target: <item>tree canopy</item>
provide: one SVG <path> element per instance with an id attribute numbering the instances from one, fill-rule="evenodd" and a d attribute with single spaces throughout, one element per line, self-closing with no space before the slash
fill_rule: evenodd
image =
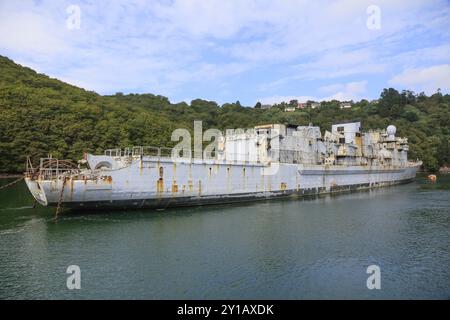
<path id="1" fill-rule="evenodd" d="M 442 95 L 440 91 L 430 96 L 406 91 L 399 92 L 392 88 L 384 89 L 377 101 L 361 100 L 348 109 L 339 109 L 339 101 L 322 102 L 321 107 L 314 109 L 308 108 L 291 112 L 284 112 L 287 102 L 276 105 L 269 109 L 261 109 L 260 102 L 254 107 L 245 107 L 238 101 L 220 106 L 215 102 L 197 99 L 189 103 L 171 103 L 167 97 L 150 94 L 129 94 L 119 93 L 104 96 L 65 83 L 16 64 L 8 58 L 0 56 L 0 172 L 20 172 L 24 170 L 26 155 L 36 159 L 50 154 L 54 157 L 77 160 L 86 152 L 99 153 L 108 148 L 142 145 L 170 146 L 176 143 L 170 141 L 172 131 L 177 128 L 186 128 L 192 132 L 194 120 L 203 120 L 203 129 L 247 128 L 264 123 L 289 123 L 301 125 L 312 123 L 328 130 L 334 122 L 361 120 L 364 129 L 384 128 L 391 124 L 396 124 L 398 135 L 409 137 L 410 147 L 409 157 L 422 159 L 425 170 L 436 171 L 439 167 L 450 163 L 449 147 L 450 95 Z"/>

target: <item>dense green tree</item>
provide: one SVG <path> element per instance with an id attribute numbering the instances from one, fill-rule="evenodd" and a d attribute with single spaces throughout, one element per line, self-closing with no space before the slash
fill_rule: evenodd
<path id="1" fill-rule="evenodd" d="M 399 110 L 401 108 L 402 98 L 398 91 L 393 88 L 387 88 L 389 89 L 384 89 L 380 96 L 379 103 L 378 107 L 380 115 L 384 117 L 388 117 L 392 115 L 393 113 L 393 109 L 395 109 Z"/>
<path id="2" fill-rule="evenodd" d="M 35 159 L 49 155 L 60 158 L 79 159 L 84 152 L 101 152 L 106 148 L 125 147 L 140 145 L 171 146 L 175 143 L 170 140 L 172 131 L 176 128 L 186 128 L 192 132 L 194 120 L 202 120 L 204 129 L 246 128 L 265 123 L 289 123 L 301 125 L 312 123 L 328 130 L 333 123 L 358 120 L 363 122 L 364 129 L 384 128 L 391 123 L 397 126 L 399 135 L 408 137 L 410 144 L 410 158 L 423 160 L 425 169 L 432 171 L 450 163 L 449 145 L 450 135 L 450 95 L 444 95 L 439 91 L 429 97 L 422 93 L 417 95 L 410 91 L 399 92 L 392 88 L 384 89 L 378 101 L 361 100 L 348 109 L 340 109 L 338 100 L 323 101 L 320 108 L 283 112 L 289 104 L 284 102 L 267 109 L 261 109 L 261 103 L 256 103 L 255 108 L 245 107 L 238 101 L 219 106 L 216 102 L 196 99 L 189 104 L 184 102 L 172 104 L 167 97 L 150 94 L 118 94 L 102 96 L 48 77 L 0 56 L 0 172 L 23 172 L 27 154 Z M 294 106 L 296 100 L 289 103 Z"/>

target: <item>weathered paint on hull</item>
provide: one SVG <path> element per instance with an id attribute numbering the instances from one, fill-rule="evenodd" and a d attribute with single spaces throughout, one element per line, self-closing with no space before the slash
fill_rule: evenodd
<path id="1" fill-rule="evenodd" d="M 347 192 L 352 192 L 368 190 L 377 188 L 409 183 L 415 179 L 388 182 L 372 186 L 366 185 L 354 185 L 338 187 L 328 191 L 315 188 L 296 190 L 289 190 L 281 192 L 273 193 L 266 195 L 256 195 L 253 193 L 229 196 L 205 197 L 184 197 L 156 199 L 130 200 L 106 201 L 99 201 L 71 203 L 65 203 L 65 207 L 76 209 L 140 209 L 144 208 L 149 209 L 162 209 L 174 207 L 187 207 L 208 205 L 227 204 L 251 202 L 287 198 L 298 199 L 306 197 L 311 197 L 329 194 L 335 194 Z"/>
<path id="2" fill-rule="evenodd" d="M 159 208 L 253 201 L 292 196 L 314 195 L 366 189 L 408 182 L 414 179 L 416 174 L 416 167 L 395 168 L 352 166 L 328 166 L 274 163 L 271 167 L 258 164 L 249 164 L 223 163 L 212 161 L 195 161 L 188 163 L 174 163 L 169 160 L 164 161 L 145 158 L 132 162 L 128 167 L 117 170 L 106 170 L 101 172 L 98 180 L 66 180 L 64 191 L 61 196 L 63 180 L 34 180 L 26 179 L 28 187 L 38 202 L 44 205 L 57 205 L 60 198 L 62 206 L 73 208 Z M 272 175 L 263 175 L 275 169 L 276 173 Z"/>

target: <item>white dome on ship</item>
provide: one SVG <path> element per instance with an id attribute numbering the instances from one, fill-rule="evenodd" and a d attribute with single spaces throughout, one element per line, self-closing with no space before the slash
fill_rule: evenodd
<path id="1" fill-rule="evenodd" d="M 388 129 L 386 130 L 388 135 L 390 136 L 394 136 L 396 132 L 396 127 L 394 125 L 390 125 L 386 128 Z"/>

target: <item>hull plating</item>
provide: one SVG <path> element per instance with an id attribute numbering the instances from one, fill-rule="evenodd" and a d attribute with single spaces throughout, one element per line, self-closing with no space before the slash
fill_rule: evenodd
<path id="1" fill-rule="evenodd" d="M 56 205 L 61 198 L 61 206 L 70 207 L 99 208 L 163 208 L 175 206 L 187 206 L 261 200 L 282 197 L 312 195 L 367 189 L 409 182 L 415 178 L 417 167 L 347 166 L 332 166 L 274 163 L 269 167 L 258 164 L 233 164 L 210 161 L 194 161 L 190 163 L 175 163 L 171 161 L 155 160 L 142 158 L 134 161 L 127 167 L 116 170 L 104 170 L 97 173 L 98 179 L 92 180 L 77 179 L 61 180 L 35 180 L 25 179 L 34 197 L 43 205 Z"/>

